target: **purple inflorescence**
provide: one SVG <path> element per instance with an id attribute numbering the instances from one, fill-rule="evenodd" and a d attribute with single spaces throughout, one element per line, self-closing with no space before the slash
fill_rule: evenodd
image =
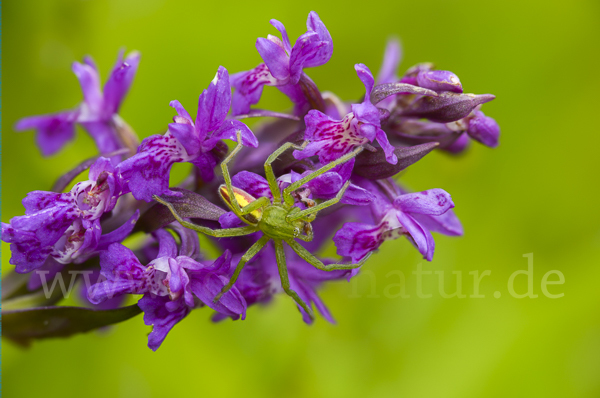
<path id="1" fill-rule="evenodd" d="M 453 211 L 454 203 L 446 190 L 435 188 L 411 194 L 393 176 L 434 149 L 453 153 L 464 152 L 471 139 L 489 147 L 497 147 L 500 130 L 495 120 L 483 114 L 481 106 L 495 96 L 464 93 L 462 83 L 453 72 L 435 69 L 431 63 L 417 64 L 400 77 L 396 72 L 403 52 L 395 39 L 388 43 L 379 75 L 375 77 L 364 63 L 353 66 L 366 91 L 359 99 L 348 104 L 329 92 L 321 92 L 305 70 L 326 64 L 333 55 L 332 37 L 316 12 L 309 13 L 306 31 L 292 44 L 282 22 L 270 20 L 281 37 L 269 35 L 255 42 L 262 61 L 255 69 L 230 75 L 222 65 L 206 89 L 201 93 L 195 119 L 176 99 L 168 103 L 176 112 L 172 123 L 164 122 L 165 134 L 153 135 L 132 146 L 132 130 L 117 113 L 135 75 L 140 54 L 120 55 L 102 91 L 97 69 L 90 57 L 72 67 L 82 86 L 84 101 L 74 110 L 20 119 L 15 130 L 36 129 L 39 148 L 44 155 L 56 154 L 73 136 L 76 123 L 87 129 L 96 142 L 100 156 L 62 178 L 55 192 L 33 191 L 23 201 L 26 213 L 2 224 L 2 240 L 11 244 L 11 262 L 19 273 L 32 273 L 27 287 L 31 290 L 41 289 L 40 271 L 53 275 L 86 268 L 95 275 L 85 293 L 92 306 L 115 307 L 128 295 L 138 296 L 145 323 L 153 326 L 147 345 L 156 351 L 172 327 L 195 309 L 205 307 L 215 310 L 213 320 L 245 319 L 247 307 L 269 301 L 275 294 L 284 291 L 277 265 L 276 247 L 270 243 L 246 264 L 232 288 L 220 296 L 245 252 L 261 238 L 258 233 L 212 240 L 222 254 L 214 260 L 207 259 L 196 232 L 181 226 L 152 196 L 157 195 L 173 204 L 184 218 L 213 229 L 244 227 L 247 223 L 223 206 L 217 194 L 223 181 L 219 167 L 229 149 L 223 140 L 238 141 L 245 146 L 230 167 L 233 187 L 243 191 L 248 201 L 267 197 L 269 203 L 279 200 L 269 187 L 263 166 L 270 154 L 289 141 L 297 146 L 282 153 L 273 163 L 273 171 L 281 192 L 310 173 L 358 149 L 364 149 L 358 156 L 311 179 L 291 193 L 298 212 L 339 196 L 339 202 L 316 215 L 312 225 L 313 241 L 299 243 L 314 254 L 333 241 L 343 259 L 356 265 L 386 241 L 406 237 L 426 260 L 432 261 L 435 245 L 432 232 L 453 236 L 463 235 L 462 226 Z M 323 271 L 312 266 L 292 250 L 285 250 L 290 287 L 311 309 L 314 305 L 328 322 L 334 319 L 315 291 L 326 281 L 353 278 L 359 270 Z M 284 114 L 253 108 L 259 102 L 264 86 L 275 86 L 290 98 L 290 111 Z M 169 186 L 170 168 L 179 161 L 193 164 L 192 172 L 177 186 Z M 238 119 L 250 117 L 277 117 L 252 130 Z M 90 177 L 65 190 L 74 176 L 88 167 Z M 311 316 L 299 305 L 304 321 L 312 322 Z M 321 259 L 326 266 L 336 261 Z M 125 240 L 135 233 L 138 239 Z"/>

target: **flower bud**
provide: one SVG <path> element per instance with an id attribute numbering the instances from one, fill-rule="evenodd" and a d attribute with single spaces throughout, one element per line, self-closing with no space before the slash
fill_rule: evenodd
<path id="1" fill-rule="evenodd" d="M 485 116 L 483 112 L 479 111 L 474 111 L 475 116 L 469 120 L 469 126 L 467 132 L 470 137 L 487 146 L 493 148 L 497 146 L 500 132 L 500 129 L 497 123 L 493 118 Z"/>
<path id="2" fill-rule="evenodd" d="M 461 94 L 449 92 L 443 92 L 436 96 L 423 96 L 412 103 L 406 108 L 400 112 L 400 116 L 426 118 L 433 122 L 446 123 L 456 121 L 465 117 L 479 105 L 493 100 L 496 96 L 489 94 L 478 95 L 472 94 Z"/>
<path id="3" fill-rule="evenodd" d="M 463 91 L 461 83 L 458 77 L 453 72 L 438 70 L 434 70 L 432 71 L 422 71 L 418 73 L 416 80 L 418 86 L 440 92 L 441 91 L 448 91 L 458 93 L 462 93 Z"/>

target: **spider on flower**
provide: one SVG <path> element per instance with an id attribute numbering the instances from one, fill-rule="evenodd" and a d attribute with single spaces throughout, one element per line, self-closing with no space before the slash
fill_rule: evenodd
<path id="1" fill-rule="evenodd" d="M 256 198 L 244 191 L 233 186 L 228 165 L 242 148 L 240 133 L 237 137 L 238 144 L 221 164 L 222 173 L 225 181 L 219 188 L 219 193 L 226 204 L 247 226 L 237 228 L 213 229 L 188 222 L 179 215 L 172 204 L 155 195 L 153 198 L 158 202 L 168 207 L 175 218 L 183 226 L 213 237 L 232 237 L 248 235 L 260 231 L 263 236 L 249 248 L 239 261 L 229 281 L 214 299 L 215 302 L 234 285 L 245 264 L 253 258 L 272 239 L 275 248 L 277 264 L 283 289 L 314 320 L 313 310 L 290 287 L 283 244 L 284 241 L 304 260 L 320 270 L 328 271 L 360 268 L 369 258 L 370 254 L 357 263 L 326 265 L 294 240 L 297 238 L 309 242 L 314 238 L 311 224 L 318 212 L 339 202 L 350 184 L 349 179 L 335 197 L 302 210 L 295 205 L 294 191 L 333 168 L 357 156 L 364 148 L 359 147 L 339 158 L 323 166 L 280 191 L 272 166 L 273 162 L 288 149 L 303 150 L 309 142 L 305 140 L 301 146 L 289 142 L 282 145 L 269 156 L 264 165 L 266 178 L 273 197 L 272 203 L 269 197 Z"/>

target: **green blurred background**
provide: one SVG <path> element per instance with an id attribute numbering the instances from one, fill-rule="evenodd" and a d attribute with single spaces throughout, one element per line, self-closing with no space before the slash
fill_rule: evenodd
<path id="1" fill-rule="evenodd" d="M 401 179 L 415 190 L 442 187 L 451 193 L 466 231 L 464 238 L 436 237 L 436 256 L 422 269 L 446 272 L 446 291 L 454 291 L 452 271 L 462 271 L 464 294 L 473 294 L 472 270 L 492 271 L 481 283 L 482 298 L 441 298 L 437 275 L 426 276 L 423 290 L 433 298 L 416 298 L 414 270 L 421 261 L 417 252 L 404 239 L 386 243 L 354 285 L 343 282 L 329 284 L 321 294 L 339 323 L 332 326 L 321 318 L 312 326 L 305 326 L 290 299 L 281 295 L 269 307 L 251 307 L 246 321 L 211 324 L 208 310 L 197 310 L 175 327 L 156 354 L 146 347 L 147 328 L 139 316 L 106 332 L 35 343 L 28 351 L 2 341 L 2 388 L 6 397 L 161 397 L 165 396 L 412 397 L 600 397 L 600 247 L 597 121 L 600 85 L 600 3 L 596 0 L 550 1 L 417 1 L 269 2 L 250 3 L 147 0 L 82 1 L 3 1 L 2 14 L 2 222 L 23 213 L 20 202 L 29 190 L 48 190 L 56 177 L 96 151 L 92 141 L 83 131 L 59 155 L 43 160 L 34 144 L 33 132 L 16 134 L 11 126 L 21 117 L 71 108 L 82 99 L 78 83 L 70 69 L 71 62 L 92 54 L 105 78 L 119 48 L 136 49 L 143 53 L 139 73 L 120 113 L 142 137 L 163 131 L 174 113 L 167 103 L 175 98 L 193 110 L 199 94 L 222 64 L 232 73 L 254 67 L 260 60 L 253 46 L 256 38 L 277 32 L 267 22 L 272 17 L 284 22 L 293 41 L 304 30 L 308 11 L 317 10 L 333 37 L 335 50 L 330 63 L 308 72 L 320 87 L 351 101 L 364 93 L 352 65 L 361 61 L 377 71 L 387 37 L 395 34 L 403 41 L 405 54 L 401 72 L 416 62 L 430 61 L 459 75 L 467 92 L 496 94 L 497 99 L 483 108 L 502 127 L 501 144 L 495 151 L 475 144 L 465 156 L 455 158 L 439 153 L 431 154 L 405 173 Z M 533 253 L 535 299 L 509 297 L 506 281 L 514 271 L 527 268 L 526 253 Z M 565 275 L 565 285 L 549 286 L 550 293 L 565 293 L 558 299 L 545 298 L 539 288 L 543 274 L 558 269 Z M 275 89 L 266 88 L 264 107 L 283 111 L 289 104 Z M 391 298 L 389 293 L 397 293 L 395 269 L 406 274 L 409 298 Z M 10 270 L 8 245 L 2 244 L 2 274 Z M 515 287 L 519 293 L 526 289 L 525 277 L 519 276 Z"/>

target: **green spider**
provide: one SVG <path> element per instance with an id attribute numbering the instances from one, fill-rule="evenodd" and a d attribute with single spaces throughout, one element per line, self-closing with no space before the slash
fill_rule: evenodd
<path id="1" fill-rule="evenodd" d="M 323 202 L 303 210 L 295 206 L 293 192 L 309 181 L 358 155 L 364 149 L 360 146 L 353 151 L 324 166 L 285 188 L 282 195 L 272 168 L 272 163 L 283 153 L 289 149 L 303 150 L 309 142 L 305 141 L 301 146 L 289 142 L 284 144 L 270 155 L 264 164 L 266 178 L 273 197 L 272 203 L 269 197 L 255 198 L 246 192 L 233 186 L 227 165 L 242 148 L 241 138 L 238 132 L 237 139 L 238 144 L 221 164 L 221 168 L 225 183 L 219 187 L 219 192 L 226 205 L 248 226 L 236 228 L 213 229 L 193 224 L 181 218 L 171 203 L 167 202 L 155 195 L 153 198 L 158 202 L 168 207 L 175 218 L 183 226 L 213 237 L 228 237 L 243 236 L 259 231 L 264 234 L 257 242 L 253 244 L 241 258 L 229 282 L 214 299 L 215 302 L 234 285 L 245 264 L 254 256 L 272 239 L 274 244 L 278 269 L 283 289 L 290 296 L 304 309 L 311 319 L 314 319 L 313 311 L 290 287 L 283 244 L 284 241 L 304 260 L 318 269 L 326 271 L 354 269 L 360 267 L 368 260 L 369 256 L 354 264 L 334 264 L 326 265 L 295 241 L 295 237 L 308 242 L 314 238 L 311 223 L 319 211 L 339 202 L 350 182 L 346 182 L 335 198 Z"/>

